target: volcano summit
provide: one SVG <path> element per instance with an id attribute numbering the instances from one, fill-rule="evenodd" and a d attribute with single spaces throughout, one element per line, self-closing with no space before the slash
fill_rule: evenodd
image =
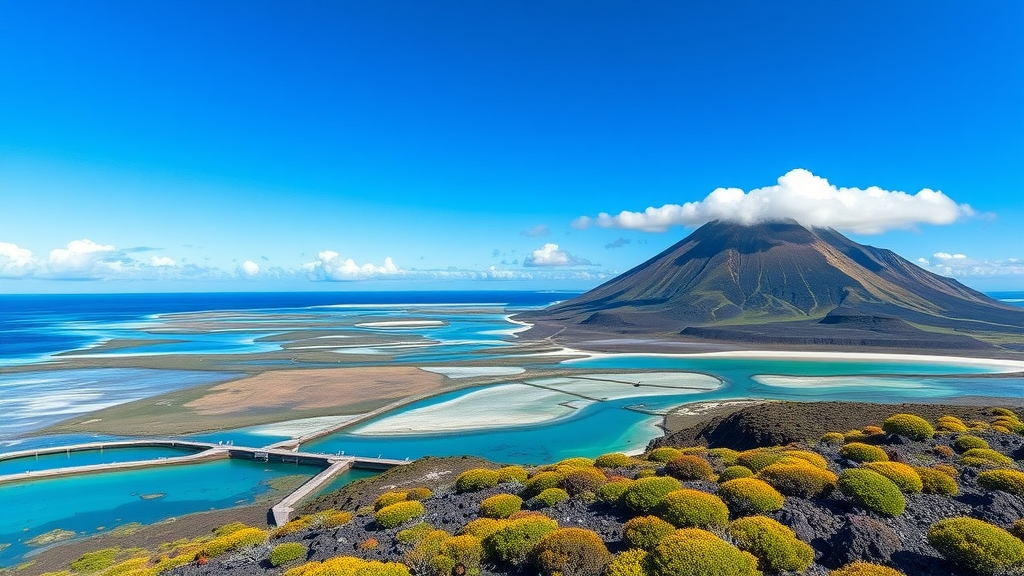
<path id="1" fill-rule="evenodd" d="M 643 264 L 578 297 L 516 318 L 535 324 L 529 336 L 547 336 L 557 341 L 619 337 L 648 337 L 760 344 L 906 348 L 921 350 L 986 350 L 990 352 L 1024 352 L 1024 310 L 1001 303 L 952 279 L 929 272 L 888 250 L 861 245 L 830 228 L 809 228 L 792 221 L 746 225 L 716 221 L 704 225 L 678 243 Z"/>

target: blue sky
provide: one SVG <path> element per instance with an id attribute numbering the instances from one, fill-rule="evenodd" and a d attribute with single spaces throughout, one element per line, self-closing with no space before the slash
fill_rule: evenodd
<path id="1" fill-rule="evenodd" d="M 0 292 L 78 292 L 203 290 L 586 289 L 657 254 L 712 217 L 754 220 L 789 215 L 813 224 L 835 226 L 858 241 L 884 247 L 982 290 L 1024 289 L 1024 2 L 699 2 L 519 1 L 97 1 L 6 0 L 0 3 Z"/>

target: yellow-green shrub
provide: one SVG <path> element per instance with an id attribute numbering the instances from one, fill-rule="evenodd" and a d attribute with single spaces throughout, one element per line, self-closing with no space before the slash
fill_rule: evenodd
<path id="1" fill-rule="evenodd" d="M 283 576 L 411 576 L 408 567 L 398 563 L 384 563 L 376 561 L 368 561 L 352 557 L 338 557 L 318 562 L 310 562 L 291 569 L 285 572 Z"/>
<path id="2" fill-rule="evenodd" d="M 558 525 L 556 521 L 545 516 L 535 515 L 514 520 L 506 521 L 494 532 L 483 539 L 483 547 L 487 558 L 496 561 L 505 562 L 518 565 L 524 562 L 535 545 L 547 534 L 557 529 Z"/>
<path id="3" fill-rule="evenodd" d="M 121 550 L 117 548 L 105 548 L 98 550 L 86 553 L 81 556 L 76 560 L 70 563 L 70 568 L 76 572 L 94 572 L 111 567 Z"/>
<path id="4" fill-rule="evenodd" d="M 269 561 L 272 566 L 277 567 L 305 556 L 307 552 L 306 548 L 303 544 L 296 542 L 287 542 L 276 545 L 271 551 L 269 557 Z"/>
<path id="5" fill-rule="evenodd" d="M 697 456 L 684 454 L 667 462 L 664 467 L 665 474 L 680 480 L 688 481 L 693 480 L 713 480 L 715 476 L 714 470 L 706 460 Z"/>
<path id="6" fill-rule="evenodd" d="M 594 466 L 594 460 L 586 457 L 573 457 L 559 461 L 555 466 L 582 467 L 590 467 Z"/>
<path id="7" fill-rule="evenodd" d="M 901 514 L 905 508 L 907 502 L 899 489 L 893 482 L 881 474 L 865 468 L 846 469 L 840 474 L 837 485 L 841 492 L 852 498 L 866 508 L 884 514 L 895 516 Z"/>
<path id="8" fill-rule="evenodd" d="M 843 434 L 838 432 L 828 432 L 820 437 L 820 442 L 828 444 L 840 444 L 845 442 L 845 438 Z"/>
<path id="9" fill-rule="evenodd" d="M 740 478 L 746 478 L 751 477 L 755 474 L 749 469 L 740 465 L 727 466 L 718 478 L 718 482 L 721 483 Z"/>
<path id="10" fill-rule="evenodd" d="M 622 495 L 628 487 L 632 484 L 633 480 L 620 480 L 606 483 L 598 489 L 597 495 L 600 500 L 610 503 L 615 503 L 619 501 Z"/>
<path id="11" fill-rule="evenodd" d="M 479 516 L 500 519 L 506 518 L 515 512 L 520 510 L 524 501 L 519 497 L 511 494 L 499 494 L 494 496 L 487 498 L 480 502 Z"/>
<path id="12" fill-rule="evenodd" d="M 769 466 L 776 463 L 785 457 L 785 453 L 780 448 L 757 448 L 740 452 L 737 457 L 737 463 L 746 467 L 756 473 Z"/>
<path id="13" fill-rule="evenodd" d="M 884 429 L 878 426 L 869 425 L 861 429 L 864 434 L 871 435 L 884 434 Z"/>
<path id="14" fill-rule="evenodd" d="M 988 490 L 998 490 L 1019 496 L 1024 496 L 1024 472 L 1011 469 L 999 469 L 982 472 L 978 475 L 977 480 L 978 485 Z"/>
<path id="15" fill-rule="evenodd" d="M 901 413 L 893 415 L 884 421 L 881 428 L 888 434 L 895 434 L 907 437 L 916 440 L 923 440 L 934 436 L 935 431 L 932 425 L 925 419 L 912 414 Z"/>
<path id="16" fill-rule="evenodd" d="M 954 466 L 947 464 L 933 464 L 931 468 L 949 476 L 952 478 L 956 478 L 959 474 L 958 470 Z"/>
<path id="17" fill-rule="evenodd" d="M 411 527 L 401 530 L 396 533 L 396 540 L 401 543 L 406 544 L 415 544 L 421 540 L 425 535 L 435 530 L 435 528 L 429 523 L 422 521 Z"/>
<path id="18" fill-rule="evenodd" d="M 818 454 L 813 452 L 801 450 L 789 450 L 783 453 L 786 460 L 795 458 L 806 462 L 820 469 L 828 469 L 828 465 L 826 460 Z"/>
<path id="19" fill-rule="evenodd" d="M 456 490 L 460 492 L 465 492 L 478 490 L 495 486 L 498 484 L 499 478 L 498 472 L 494 470 L 479 468 L 475 468 L 467 470 L 458 476 L 455 483 Z"/>
<path id="20" fill-rule="evenodd" d="M 729 448 L 714 448 L 708 450 L 708 455 L 718 458 L 724 466 L 731 466 L 737 463 L 739 452 Z"/>
<path id="21" fill-rule="evenodd" d="M 928 494 L 955 495 L 960 491 L 954 478 L 936 468 L 914 467 L 922 482 L 922 492 Z"/>
<path id="22" fill-rule="evenodd" d="M 578 528 L 559 528 L 547 534 L 537 543 L 532 552 L 534 562 L 542 573 L 549 575 L 571 574 L 579 576 L 601 576 L 612 557 L 601 538 L 594 531 Z"/>
<path id="23" fill-rule="evenodd" d="M 674 478 L 653 476 L 634 480 L 623 492 L 619 501 L 628 508 L 638 513 L 645 514 L 654 510 L 663 500 L 668 493 L 681 488 L 680 482 Z"/>
<path id="24" fill-rule="evenodd" d="M 643 478 L 656 476 L 657 474 L 655 469 L 648 468 L 644 468 L 637 471 L 635 475 L 634 479 L 638 479 Z"/>
<path id="25" fill-rule="evenodd" d="M 266 540 L 268 535 L 266 531 L 255 528 L 245 528 L 231 533 L 227 535 L 215 538 L 204 543 L 200 555 L 212 558 L 231 550 L 261 544 Z"/>
<path id="26" fill-rule="evenodd" d="M 943 458 L 947 458 L 952 457 L 954 453 L 952 448 L 948 446 L 944 445 L 935 445 L 932 450 L 935 455 Z"/>
<path id="27" fill-rule="evenodd" d="M 620 453 L 608 453 L 600 456 L 594 460 L 594 466 L 601 468 L 624 468 L 630 466 L 633 462 L 632 458 L 627 455 Z"/>
<path id="28" fill-rule="evenodd" d="M 967 425 L 960 419 L 954 416 L 947 415 L 937 418 L 937 430 L 958 433 L 962 433 L 967 431 Z"/>
<path id="29" fill-rule="evenodd" d="M 182 566 L 191 562 L 194 558 L 194 553 L 182 553 L 174 556 L 161 558 L 155 562 L 152 568 L 153 573 L 157 574 L 161 574 L 174 568 Z"/>
<path id="30" fill-rule="evenodd" d="M 1015 412 L 1009 409 L 1002 407 L 996 407 L 991 409 L 991 413 L 995 416 L 1005 416 L 1014 418 L 1018 418 Z"/>
<path id="31" fill-rule="evenodd" d="M 667 462 L 683 454 L 682 452 L 676 448 L 668 447 L 659 447 L 652 450 L 645 455 L 645 459 L 656 462 Z"/>
<path id="32" fill-rule="evenodd" d="M 155 574 L 149 567 L 149 555 L 144 556 L 137 556 L 120 562 L 103 571 L 101 576 L 152 576 Z"/>
<path id="33" fill-rule="evenodd" d="M 795 572 L 804 572 L 814 560 L 814 550 L 807 544 L 799 540 L 791 529 L 770 518 L 763 516 L 750 516 L 733 521 L 728 528 L 728 532 L 735 540 L 739 548 L 752 554 L 759 559 L 758 566 L 765 571 L 772 572 L 790 571 Z"/>
<path id="34" fill-rule="evenodd" d="M 504 483 L 514 481 L 524 483 L 528 480 L 528 473 L 522 466 L 513 466 L 500 467 L 497 471 L 498 477 L 498 483 Z"/>
<path id="35" fill-rule="evenodd" d="M 339 527 L 346 524 L 352 520 L 352 513 L 333 509 L 329 509 L 319 513 L 317 515 L 322 526 L 329 528 Z"/>
<path id="36" fill-rule="evenodd" d="M 861 561 L 857 561 L 830 572 L 830 576 L 905 576 L 902 572 L 886 566 Z"/>
<path id="37" fill-rule="evenodd" d="M 963 453 L 960 459 L 960 463 L 967 466 L 978 467 L 994 467 L 999 466 L 1008 467 L 1015 466 L 1012 459 L 992 449 L 974 448 Z"/>
<path id="38" fill-rule="evenodd" d="M 225 536 L 246 528 L 251 528 L 248 525 L 241 522 L 232 522 L 213 529 L 212 534 L 217 537 Z"/>
<path id="39" fill-rule="evenodd" d="M 882 462 L 870 462 L 863 465 L 864 468 L 872 470 L 884 476 L 894 483 L 903 493 L 918 493 L 922 492 L 923 486 L 923 482 L 920 476 L 913 467 L 902 463 L 889 461 Z"/>
<path id="40" fill-rule="evenodd" d="M 872 437 L 870 435 L 866 434 L 860 430 L 851 430 L 844 433 L 844 441 L 848 443 L 853 442 L 863 442 L 867 440 Z"/>
<path id="41" fill-rule="evenodd" d="M 480 573 L 483 551 L 480 539 L 471 535 L 450 536 L 446 532 L 438 530 L 423 539 L 413 550 L 406 554 L 404 559 L 412 567 L 416 569 L 416 573 L 426 576 L 447 576 L 453 573 L 454 568 L 460 564 L 465 568 L 465 574 L 472 576 Z"/>
<path id="42" fill-rule="evenodd" d="M 479 518 L 469 522 L 460 530 L 459 534 L 469 534 L 483 540 L 501 528 L 506 523 L 500 520 L 488 518 Z"/>
<path id="43" fill-rule="evenodd" d="M 538 494 L 547 489 L 552 488 L 559 487 L 562 479 L 562 475 L 556 472 L 550 471 L 542 472 L 536 474 L 527 481 L 525 485 L 524 496 L 529 498 Z"/>
<path id="44" fill-rule="evenodd" d="M 657 508 L 657 515 L 679 528 L 694 527 L 705 528 L 725 526 L 728 522 L 729 510 L 725 503 L 717 496 L 702 491 L 685 488 L 668 493 Z"/>
<path id="45" fill-rule="evenodd" d="M 380 509 L 375 514 L 374 518 L 377 525 L 382 528 L 386 529 L 398 526 L 416 517 L 421 516 L 425 513 L 425 507 L 418 501 L 402 501 Z"/>
<path id="46" fill-rule="evenodd" d="M 978 448 L 985 449 L 989 448 L 988 442 L 982 438 L 971 435 L 960 435 L 953 443 L 953 447 L 960 452 L 966 452 L 969 450 Z"/>
<path id="47" fill-rule="evenodd" d="M 784 495 L 810 498 L 822 496 L 832 491 L 836 485 L 837 477 L 833 472 L 815 467 L 808 464 L 791 465 L 787 464 L 774 464 L 760 471 L 756 477 L 768 483 Z"/>
<path id="48" fill-rule="evenodd" d="M 414 500 L 421 501 L 427 499 L 433 495 L 432 491 L 428 488 L 422 487 L 417 488 L 410 489 L 406 494 L 407 500 Z"/>
<path id="49" fill-rule="evenodd" d="M 1024 519 L 1016 521 L 1010 531 L 1015 536 L 1023 541 L 1024 541 Z"/>
<path id="50" fill-rule="evenodd" d="M 670 523 L 656 516 L 636 516 L 628 521 L 623 525 L 623 539 L 628 547 L 648 550 L 653 549 L 663 538 L 675 532 L 676 528 Z"/>
<path id="51" fill-rule="evenodd" d="M 623 552 L 614 557 L 606 568 L 605 576 L 647 576 L 646 572 L 643 566 L 648 552 L 642 549 L 634 548 Z"/>
<path id="52" fill-rule="evenodd" d="M 596 493 L 597 490 L 608 481 L 604 473 L 599 468 L 592 467 L 577 467 L 566 473 L 562 477 L 558 485 L 572 495 L 577 495 L 587 492 Z"/>
<path id="53" fill-rule="evenodd" d="M 382 494 L 376 499 L 373 505 L 375 511 L 390 505 L 407 500 L 407 492 L 388 491 Z"/>
<path id="54" fill-rule="evenodd" d="M 1024 567 L 1024 543 L 1000 527 L 970 517 L 955 517 L 942 520 L 932 525 L 927 534 L 929 543 L 946 558 L 963 567 L 976 573 L 985 575 L 1003 573 L 1015 568 Z"/>
<path id="55" fill-rule="evenodd" d="M 736 515 L 741 516 L 751 514 L 761 514 L 781 509 L 785 500 L 783 495 L 768 483 L 755 478 L 738 478 L 724 483 L 719 487 L 718 495 Z"/>
<path id="56" fill-rule="evenodd" d="M 644 560 L 644 566 L 647 576 L 759 576 L 756 557 L 747 552 L 742 551 L 713 534 L 704 530 L 692 529 L 680 529 L 663 539 L 659 545 L 649 552 Z"/>
<path id="57" fill-rule="evenodd" d="M 569 498 L 568 492 L 561 488 L 554 487 L 546 489 L 533 498 L 532 501 L 546 507 L 552 506 Z"/>
<path id="58" fill-rule="evenodd" d="M 876 446 L 859 442 L 851 442 L 842 447 L 839 452 L 841 457 L 858 462 L 886 461 L 890 459 L 884 450 Z"/>

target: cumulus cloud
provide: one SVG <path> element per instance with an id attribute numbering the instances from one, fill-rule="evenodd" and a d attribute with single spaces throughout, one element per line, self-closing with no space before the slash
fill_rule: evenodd
<path id="1" fill-rule="evenodd" d="M 746 224 L 793 219 L 807 226 L 826 227 L 862 234 L 876 234 L 892 229 L 910 229 L 919 224 L 945 225 L 976 214 L 969 205 L 957 203 L 940 191 L 925 188 L 914 194 L 887 190 L 874 186 L 864 189 L 838 187 L 804 169 L 794 169 L 779 178 L 776 185 L 745 191 L 735 188 L 717 188 L 701 201 L 650 207 L 641 212 L 623 211 L 616 215 L 601 213 L 595 217 L 583 216 L 573 221 L 572 226 L 581 230 L 592 226 L 662 232 L 673 226 L 697 226 L 713 220 L 719 220 Z"/>
<path id="2" fill-rule="evenodd" d="M 538 267 L 559 266 L 584 266 L 593 265 L 588 260 L 574 256 L 565 250 L 560 249 L 559 245 L 552 243 L 546 243 L 542 247 L 535 250 L 524 261 L 524 266 Z"/>
<path id="3" fill-rule="evenodd" d="M 30 250 L 21 247 L 15 244 L 6 242 L 0 242 L 0 277 L 14 278 L 27 275 L 33 272 L 38 263 Z"/>
<path id="4" fill-rule="evenodd" d="M 238 269 L 241 275 L 248 277 L 254 277 L 258 275 L 260 271 L 260 266 L 255 262 L 251 260 L 246 260 L 240 265 Z"/>
<path id="5" fill-rule="evenodd" d="M 1003 260 L 986 260 L 972 258 L 965 254 L 959 253 L 936 252 L 929 258 L 921 257 L 917 259 L 917 263 L 929 271 L 948 277 L 959 278 L 1020 277 L 1024 277 L 1024 259 L 1018 258 L 1010 258 Z"/>
<path id="6" fill-rule="evenodd" d="M 605 245 L 605 249 L 614 249 L 623 247 L 626 245 L 631 243 L 630 239 L 620 237 L 612 242 Z"/>
<path id="7" fill-rule="evenodd" d="M 320 252 L 316 261 L 302 265 L 312 280 L 322 280 L 348 281 L 399 277 L 406 273 L 395 265 L 391 257 L 386 257 L 382 266 L 378 266 L 368 263 L 360 265 L 350 258 L 344 259 L 336 251 L 326 250 Z"/>
<path id="8" fill-rule="evenodd" d="M 529 237 L 539 237 L 546 236 L 550 234 L 550 228 L 546 225 L 537 225 L 532 227 L 525 230 L 521 231 L 521 235 Z"/>
<path id="9" fill-rule="evenodd" d="M 150 265 L 157 267 L 173 267 L 177 264 L 175 260 L 169 257 L 163 256 L 153 256 L 150 260 Z"/>

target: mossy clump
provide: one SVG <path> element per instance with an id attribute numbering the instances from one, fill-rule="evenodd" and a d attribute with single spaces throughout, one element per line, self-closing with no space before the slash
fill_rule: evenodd
<path id="1" fill-rule="evenodd" d="M 418 501 L 402 501 L 383 508 L 376 512 L 374 518 L 377 525 L 382 528 L 387 529 L 396 527 L 412 519 L 423 515 L 426 510 L 422 503 Z"/>
<path id="2" fill-rule="evenodd" d="M 523 564 L 536 544 L 546 535 L 558 528 L 558 523 L 554 520 L 542 515 L 534 515 L 514 520 L 504 521 L 498 529 L 482 540 L 486 557 L 492 561 L 503 562 L 515 565 Z"/>
<path id="3" fill-rule="evenodd" d="M 93 572 L 106 569 L 112 566 L 120 552 L 119 548 L 106 548 L 82 554 L 77 560 L 70 563 L 71 570 L 84 573 Z"/>
<path id="4" fill-rule="evenodd" d="M 461 564 L 466 575 L 475 576 L 479 574 L 483 556 L 483 547 L 479 538 L 469 534 L 453 536 L 442 530 L 433 530 L 418 541 L 412 550 L 408 551 L 403 559 L 416 573 L 425 576 L 447 576 L 453 573 L 454 568 Z"/>
<path id="5" fill-rule="evenodd" d="M 838 453 L 841 457 L 858 462 L 862 462 L 889 461 L 888 456 L 884 450 L 876 446 L 860 442 L 851 442 L 842 447 Z"/>
<path id="6" fill-rule="evenodd" d="M 905 576 L 903 573 L 887 566 L 860 561 L 856 561 L 851 563 L 830 572 L 829 576 Z"/>
<path id="7" fill-rule="evenodd" d="M 674 478 L 685 481 L 702 480 L 713 480 L 715 476 L 714 470 L 706 460 L 697 456 L 684 454 L 666 463 L 664 467 L 664 473 Z"/>
<path id="8" fill-rule="evenodd" d="M 781 449 L 775 448 L 756 448 L 740 452 L 737 456 L 737 464 L 744 466 L 756 473 L 769 466 L 778 462 L 784 458 L 785 454 Z"/>
<path id="9" fill-rule="evenodd" d="M 389 491 L 382 494 L 376 499 L 373 505 L 375 512 L 389 505 L 408 500 L 407 492 Z"/>
<path id="10" fill-rule="evenodd" d="M 959 472 L 954 466 L 947 464 L 941 464 L 933 464 L 931 468 L 947 475 L 952 478 L 956 478 L 959 474 Z"/>
<path id="11" fill-rule="evenodd" d="M 728 528 L 728 532 L 735 540 L 739 548 L 752 554 L 758 559 L 758 567 L 768 572 L 802 572 L 810 566 L 814 558 L 814 551 L 809 545 L 799 540 L 793 530 L 770 518 L 763 516 L 750 516 L 733 521 Z"/>
<path id="12" fill-rule="evenodd" d="M 728 448 L 713 448 L 708 450 L 707 455 L 717 458 L 723 466 L 731 466 L 736 464 L 739 455 L 738 451 Z"/>
<path id="13" fill-rule="evenodd" d="M 936 468 L 918 467 L 914 467 L 922 482 L 922 492 L 926 494 L 955 495 L 960 491 L 955 479 L 948 474 Z"/>
<path id="14" fill-rule="evenodd" d="M 520 510 L 524 501 L 518 496 L 511 494 L 499 494 L 494 496 L 487 498 L 480 502 L 479 516 L 498 519 L 503 519 Z"/>
<path id="15" fill-rule="evenodd" d="M 922 492 L 923 486 L 923 482 L 917 471 L 909 465 L 897 462 L 887 461 L 882 462 L 870 462 L 863 465 L 864 468 L 874 471 L 884 476 L 894 483 L 903 493 L 918 493 Z"/>
<path id="16" fill-rule="evenodd" d="M 654 476 L 635 480 L 623 491 L 619 501 L 626 507 L 640 514 L 648 514 L 661 504 L 667 494 L 682 487 L 681 483 L 674 478 Z"/>
<path id="17" fill-rule="evenodd" d="M 609 503 L 617 503 L 633 481 L 628 479 L 626 480 L 611 481 L 601 486 L 597 492 L 597 497 L 602 501 Z"/>
<path id="18" fill-rule="evenodd" d="M 845 469 L 838 479 L 837 485 L 840 491 L 853 499 L 864 507 L 879 513 L 894 516 L 901 514 L 906 506 L 906 501 L 899 489 L 892 481 L 877 472 L 865 468 Z"/>
<path id="19" fill-rule="evenodd" d="M 800 460 L 808 463 L 815 467 L 822 469 L 828 469 L 828 463 L 822 456 L 814 452 L 802 450 L 788 450 L 783 453 L 784 457 L 782 461 L 789 463 L 799 463 Z"/>
<path id="20" fill-rule="evenodd" d="M 499 481 L 499 476 L 497 471 L 483 468 L 475 468 L 467 470 L 458 476 L 455 482 L 455 487 L 458 492 L 468 492 L 496 486 Z"/>
<path id="21" fill-rule="evenodd" d="M 306 556 L 307 550 L 303 544 L 296 542 L 287 542 L 276 545 L 271 551 L 269 555 L 269 561 L 272 566 L 278 567 L 290 562 L 297 560 Z"/>
<path id="22" fill-rule="evenodd" d="M 832 491 L 836 485 L 837 477 L 833 472 L 805 464 L 774 464 L 762 470 L 757 474 L 757 478 L 766 482 L 786 496 L 795 496 L 805 498 L 813 498 L 825 495 Z"/>
<path id="23" fill-rule="evenodd" d="M 966 424 L 961 419 L 954 416 L 947 415 L 937 418 L 937 430 L 946 432 L 961 433 L 967 432 L 968 428 Z"/>
<path id="24" fill-rule="evenodd" d="M 1009 409 L 1002 407 L 996 407 L 991 409 L 992 416 L 1005 416 L 1014 418 L 1018 418 L 1015 412 Z"/>
<path id="25" fill-rule="evenodd" d="M 516 482 L 525 483 L 528 478 L 528 473 L 523 467 L 513 465 L 504 467 L 497 469 L 498 479 L 498 483 Z"/>
<path id="26" fill-rule="evenodd" d="M 435 530 L 434 526 L 429 523 L 422 521 L 411 527 L 401 530 L 396 533 L 396 539 L 399 543 L 414 545 L 422 539 L 427 534 Z"/>
<path id="27" fill-rule="evenodd" d="M 574 468 L 563 475 L 560 481 L 559 486 L 564 489 L 571 495 L 577 495 L 585 493 L 596 493 L 599 488 L 608 481 L 603 471 L 595 467 L 591 466 Z"/>
<path id="28" fill-rule="evenodd" d="M 606 568 L 605 576 L 648 576 L 643 566 L 647 555 L 647 551 L 639 548 L 634 548 L 625 551 L 614 557 Z"/>
<path id="29" fill-rule="evenodd" d="M 601 468 L 626 468 L 633 464 L 633 459 L 628 455 L 620 453 L 608 453 L 597 457 L 594 461 L 594 466 Z"/>
<path id="30" fill-rule="evenodd" d="M 368 576 L 410 576 L 409 568 L 400 563 L 369 561 L 354 557 L 345 556 L 327 559 L 322 562 L 310 562 L 284 572 L 284 576 L 347 576 L 351 575 Z"/>
<path id="31" fill-rule="evenodd" d="M 738 516 L 754 514 L 761 514 L 778 510 L 783 506 L 785 499 L 783 495 L 768 483 L 755 478 L 738 478 L 724 483 L 719 487 L 718 495 L 728 506 L 731 511 Z"/>
<path id="32" fill-rule="evenodd" d="M 724 483 L 734 479 L 751 477 L 755 474 L 751 470 L 741 465 L 727 466 L 718 477 L 718 483 Z"/>
<path id="33" fill-rule="evenodd" d="M 906 437 L 915 440 L 924 440 L 933 437 L 935 433 L 934 427 L 925 419 L 912 414 L 899 413 L 887 418 L 882 424 L 882 430 L 889 434 L 894 434 Z"/>
<path id="34" fill-rule="evenodd" d="M 208 558 L 212 558 L 229 551 L 256 545 L 261 544 L 266 541 L 268 534 L 266 531 L 256 528 L 245 528 L 233 532 L 224 536 L 217 537 L 202 544 L 202 548 L 199 554 Z"/>
<path id="35" fill-rule="evenodd" d="M 1024 567 L 1024 542 L 1000 527 L 969 517 L 955 517 L 938 521 L 930 527 L 927 536 L 929 543 L 946 558 L 966 569 L 978 574 L 987 575 L 1000 574 Z"/>
<path id="36" fill-rule="evenodd" d="M 657 508 L 657 515 L 677 527 L 682 528 L 696 527 L 700 528 L 723 527 L 728 523 L 729 515 L 729 509 L 723 500 L 717 496 L 698 490 L 684 488 L 668 493 Z"/>
<path id="37" fill-rule="evenodd" d="M 845 442 L 845 437 L 842 433 L 836 432 L 827 432 L 820 437 L 819 441 L 826 444 L 841 444 Z"/>
<path id="38" fill-rule="evenodd" d="M 944 458 L 949 458 L 953 456 L 954 452 L 952 448 L 948 446 L 944 445 L 937 445 L 931 450 L 935 455 Z"/>
<path id="39" fill-rule="evenodd" d="M 406 492 L 406 496 L 408 500 L 414 500 L 421 501 L 431 497 L 434 493 L 428 488 L 421 487 L 417 488 L 414 488 Z"/>
<path id="40" fill-rule="evenodd" d="M 580 528 L 559 528 L 545 535 L 532 550 L 534 564 L 545 574 L 550 576 L 555 575 L 570 574 L 578 576 L 601 576 L 612 557 L 600 536 L 593 531 Z"/>
<path id="41" fill-rule="evenodd" d="M 555 466 L 583 467 L 590 467 L 594 466 L 594 460 L 586 457 L 572 457 L 559 461 Z"/>
<path id="42" fill-rule="evenodd" d="M 647 554 L 643 562 L 645 573 L 649 576 L 756 576 L 760 574 L 757 568 L 757 559 L 749 553 L 742 551 L 710 532 L 699 529 L 691 528 L 678 530 L 662 540 L 660 544 Z"/>
<path id="43" fill-rule="evenodd" d="M 623 541 L 631 548 L 638 548 L 646 550 L 650 550 L 657 546 L 663 538 L 675 532 L 676 528 L 670 523 L 656 516 L 649 515 L 635 517 L 627 521 L 623 527 Z"/>
<path id="44" fill-rule="evenodd" d="M 544 507 L 549 507 L 566 500 L 570 497 L 568 493 L 565 489 L 555 487 L 546 489 L 540 493 L 531 500 L 532 502 Z"/>
<path id="45" fill-rule="evenodd" d="M 524 496 L 528 498 L 532 497 L 550 488 L 555 488 L 560 486 L 563 476 L 557 472 L 551 471 L 535 473 L 525 484 Z"/>
<path id="46" fill-rule="evenodd" d="M 504 526 L 504 521 L 488 518 L 477 518 L 467 523 L 459 532 L 459 534 L 466 534 L 473 535 L 483 540 Z"/>
<path id="47" fill-rule="evenodd" d="M 669 447 L 659 447 L 652 450 L 645 455 L 645 458 L 650 461 L 665 463 L 670 461 L 682 455 L 681 451 L 675 448 Z"/>
<path id="48" fill-rule="evenodd" d="M 992 449 L 980 448 L 973 448 L 963 453 L 960 459 L 960 463 L 967 466 L 976 467 L 1010 467 L 1014 466 L 1014 461 L 1010 458 Z"/>
<path id="49" fill-rule="evenodd" d="M 987 490 L 998 490 L 1019 496 L 1024 496 L 1024 472 L 1012 469 L 996 469 L 982 472 L 978 475 L 977 480 L 978 485 Z"/>
<path id="50" fill-rule="evenodd" d="M 953 447 L 959 452 L 966 452 L 972 449 L 986 449 L 990 447 L 987 441 L 977 436 L 969 435 L 960 435 L 953 443 Z"/>

